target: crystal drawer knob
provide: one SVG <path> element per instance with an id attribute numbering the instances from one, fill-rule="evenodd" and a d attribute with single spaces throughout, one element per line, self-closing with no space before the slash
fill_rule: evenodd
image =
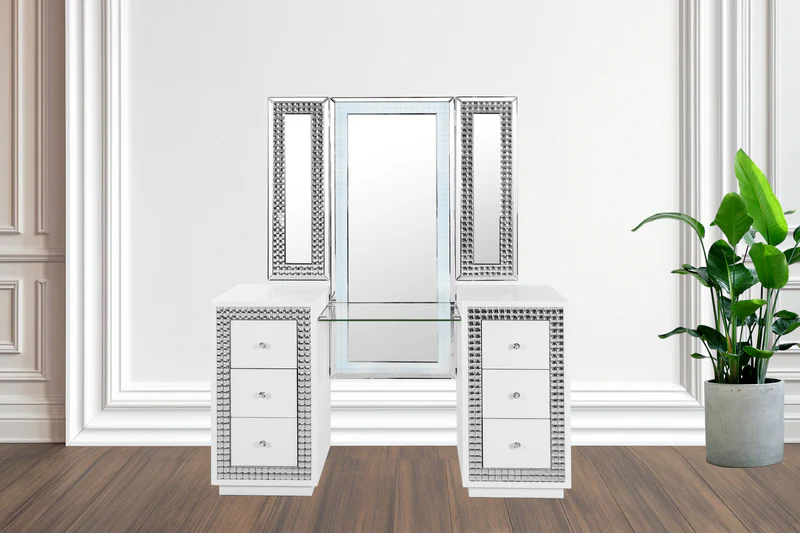
<path id="1" fill-rule="evenodd" d="M 521 347 L 519 343 L 515 343 L 512 345 L 512 349 L 517 350 Z"/>
<path id="2" fill-rule="evenodd" d="M 263 448 L 267 447 L 267 442 L 263 440 L 259 442 L 259 446 Z"/>
<path id="3" fill-rule="evenodd" d="M 515 442 L 512 444 L 512 448 L 517 449 L 521 447 L 521 443 L 519 442 Z"/>
<path id="4" fill-rule="evenodd" d="M 521 396 L 519 392 L 514 392 L 512 396 L 515 399 L 519 399 Z"/>
<path id="5" fill-rule="evenodd" d="M 268 345 L 264 342 L 260 342 L 258 345 L 259 348 L 262 349 L 267 349 Z"/>
<path id="6" fill-rule="evenodd" d="M 265 398 L 267 397 L 267 393 L 263 391 L 262 391 L 258 394 L 260 398 Z"/>

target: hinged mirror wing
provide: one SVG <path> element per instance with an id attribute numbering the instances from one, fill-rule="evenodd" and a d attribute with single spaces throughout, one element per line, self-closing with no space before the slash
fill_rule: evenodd
<path id="1" fill-rule="evenodd" d="M 328 170 L 328 98 L 270 98 L 268 102 L 269 113 L 268 140 L 269 145 L 268 184 L 269 211 L 268 230 L 268 278 L 274 280 L 327 280 L 329 271 L 327 196 Z"/>
<path id="2" fill-rule="evenodd" d="M 458 146 L 457 161 L 457 225 L 458 229 L 457 250 L 457 280 L 517 280 L 517 247 L 516 164 L 515 158 L 517 101 L 515 97 L 475 98 L 460 97 L 456 103 L 456 134 Z"/>

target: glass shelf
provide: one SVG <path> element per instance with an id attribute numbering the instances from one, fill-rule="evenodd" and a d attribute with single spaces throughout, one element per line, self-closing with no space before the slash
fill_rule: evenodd
<path id="1" fill-rule="evenodd" d="M 330 302 L 323 311 L 317 320 L 325 322 L 460 322 L 461 318 L 456 304 L 451 302 L 397 303 L 351 302 Z"/>

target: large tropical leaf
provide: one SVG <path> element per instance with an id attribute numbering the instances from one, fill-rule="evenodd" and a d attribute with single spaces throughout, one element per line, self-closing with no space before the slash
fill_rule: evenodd
<path id="1" fill-rule="evenodd" d="M 694 353 L 690 354 L 690 356 L 695 359 L 700 359 L 709 358 L 709 356 L 697 353 Z"/>
<path id="2" fill-rule="evenodd" d="M 652 215 L 644 220 L 631 231 L 635 232 L 644 225 L 657 220 L 668 219 L 678 220 L 684 222 L 693 228 L 701 240 L 705 237 L 705 227 L 698 221 L 691 216 L 675 212 L 665 212 Z"/>
<path id="3" fill-rule="evenodd" d="M 800 243 L 800 226 L 799 226 L 794 230 L 793 235 L 793 237 L 796 243 Z"/>
<path id="4" fill-rule="evenodd" d="M 702 336 L 703 340 L 705 340 L 711 348 L 717 351 L 723 352 L 727 350 L 727 341 L 725 336 L 715 329 L 711 327 L 703 325 L 699 325 L 696 329 Z"/>
<path id="5" fill-rule="evenodd" d="M 755 230 L 752 229 L 745 233 L 743 237 L 745 241 L 748 246 L 751 246 L 756 243 L 755 238 L 756 234 Z"/>
<path id="6" fill-rule="evenodd" d="M 735 247 L 740 241 L 744 235 L 748 233 L 754 220 L 748 213 L 748 207 L 744 198 L 735 192 L 731 192 L 724 197 L 720 205 L 715 218 L 711 225 L 717 225 L 726 237 L 731 246 Z"/>
<path id="7" fill-rule="evenodd" d="M 659 335 L 659 338 L 664 339 L 674 336 L 674 335 L 687 333 L 691 336 L 697 338 L 701 337 L 701 334 L 696 330 L 683 327 L 679 327 L 667 333 Z"/>
<path id="8" fill-rule="evenodd" d="M 708 256 L 708 274 L 710 279 L 734 298 L 738 296 L 756 284 L 759 280 L 741 263 L 737 263 L 738 258 L 728 243 L 720 239 L 711 246 Z"/>
<path id="9" fill-rule="evenodd" d="M 744 350 L 749 356 L 760 359 L 767 359 L 774 355 L 775 351 L 770 351 L 760 350 L 755 348 L 751 346 L 745 346 Z"/>
<path id="10" fill-rule="evenodd" d="M 757 243 L 750 249 L 750 256 L 752 260 L 760 282 L 764 288 L 773 289 L 780 289 L 784 287 L 788 281 L 789 277 L 789 271 L 787 259 L 783 253 L 772 245 L 761 243 Z M 709 268 L 710 266 L 710 257 L 709 259 Z"/>
<path id="11" fill-rule="evenodd" d="M 792 248 L 784 251 L 784 255 L 787 261 L 787 264 L 791 265 L 800 262 L 800 248 Z"/>
<path id="12" fill-rule="evenodd" d="M 777 346 L 777 351 L 785 351 L 791 349 L 795 347 L 800 348 L 800 343 L 786 343 Z"/>
<path id="13" fill-rule="evenodd" d="M 786 310 L 782 310 L 775 313 L 774 316 L 777 319 L 782 319 L 793 320 L 797 319 L 800 315 L 797 314 L 797 313 Z"/>
<path id="14" fill-rule="evenodd" d="M 690 270 L 685 268 L 671 271 L 671 273 L 682 275 L 690 275 L 696 278 L 703 286 L 708 287 L 710 286 L 710 281 L 705 267 L 701 267 L 700 269 L 694 269 Z"/>
<path id="15" fill-rule="evenodd" d="M 779 336 L 783 336 L 788 334 L 800 328 L 800 319 L 797 318 L 793 319 L 784 319 L 782 318 L 777 320 L 773 323 L 772 330 L 775 334 Z"/>
<path id="16" fill-rule="evenodd" d="M 783 242 L 788 233 L 788 226 L 780 204 L 773 192 L 766 178 L 763 173 L 744 151 L 740 149 L 736 154 L 735 171 L 741 195 L 747 203 L 749 215 L 753 218 L 753 227 L 763 236 L 767 243 L 774 246 Z"/>
<path id="17" fill-rule="evenodd" d="M 732 305 L 732 314 L 740 319 L 744 319 L 751 315 L 761 307 L 767 304 L 767 300 L 757 299 L 753 299 L 749 300 L 742 300 L 737 302 Z"/>

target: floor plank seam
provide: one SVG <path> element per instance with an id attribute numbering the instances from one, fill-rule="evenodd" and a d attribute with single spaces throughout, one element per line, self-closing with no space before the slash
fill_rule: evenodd
<path id="1" fill-rule="evenodd" d="M 748 472 L 748 477 L 752 480 L 763 489 L 771 496 L 773 497 L 773 501 L 782 509 L 794 520 L 796 525 L 795 529 L 800 531 L 800 520 L 794 514 L 793 509 L 787 509 L 778 499 L 774 497 L 772 490 L 766 485 L 762 482 L 754 475 Z M 780 468 L 785 468 L 783 465 L 779 464 Z"/>
<path id="2" fill-rule="evenodd" d="M 681 459 L 687 463 L 689 467 L 696 472 L 698 476 L 712 492 L 716 496 L 718 500 L 722 502 L 731 512 L 747 531 L 754 533 L 744 522 L 737 512 L 732 508 L 728 504 L 710 484 L 705 478 L 684 455 L 680 453 L 677 448 L 673 446 L 672 448 Z"/>
<path id="3" fill-rule="evenodd" d="M 631 531 L 636 531 L 632 524 L 619 503 L 616 496 L 612 490 L 603 476 L 602 472 L 592 460 L 584 454 L 578 448 L 578 452 L 594 467 L 598 474 L 598 475 L 611 496 L 620 512 L 625 519 Z"/>
<path id="4" fill-rule="evenodd" d="M 561 507 L 562 512 L 564 515 L 571 532 L 575 533 L 575 528 L 569 518 L 569 516 L 564 505 L 564 498 L 563 498 L 558 501 L 558 502 L 560 509 Z M 566 494 L 565 497 L 566 499 Z"/>

